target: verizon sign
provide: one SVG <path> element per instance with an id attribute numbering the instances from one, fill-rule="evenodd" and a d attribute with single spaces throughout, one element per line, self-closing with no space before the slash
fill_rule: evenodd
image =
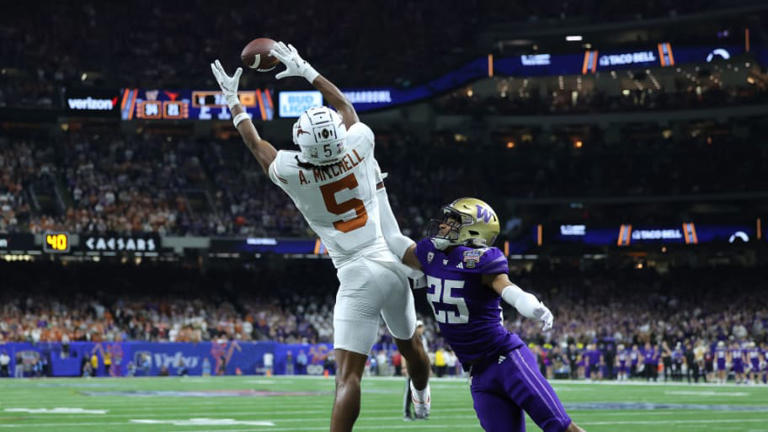
<path id="1" fill-rule="evenodd" d="M 89 97 L 85 98 L 67 98 L 67 103 L 70 110 L 84 110 L 107 111 L 111 111 L 115 107 L 118 98 L 106 99 Z"/>
<path id="2" fill-rule="evenodd" d="M 108 90 L 94 89 L 68 89 L 63 100 L 65 110 L 75 116 L 96 116 L 100 117 L 107 116 L 115 116 L 119 115 L 120 99 L 117 92 Z"/>

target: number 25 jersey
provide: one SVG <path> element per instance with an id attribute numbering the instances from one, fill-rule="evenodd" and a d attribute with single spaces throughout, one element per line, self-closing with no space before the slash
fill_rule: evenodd
<path id="1" fill-rule="evenodd" d="M 348 128 L 345 146 L 346 152 L 339 162 L 326 166 L 311 166 L 300 162 L 301 152 L 281 150 L 269 167 L 269 178 L 289 195 L 310 226 L 323 242 L 337 268 L 359 256 L 374 254 L 387 255 L 388 248 L 383 238 L 378 212 L 377 186 L 381 181 L 378 165 L 374 158 L 374 134 L 367 125 L 359 122 Z"/>
<path id="2" fill-rule="evenodd" d="M 502 310 L 500 304 L 501 299 L 492 288 L 485 286 L 482 282 L 482 274 L 497 274 L 509 272 L 507 259 L 499 248 L 472 248 L 464 246 L 453 247 L 446 253 L 435 248 L 430 239 L 426 238 L 417 243 L 415 253 L 427 278 L 427 299 L 433 311 L 442 335 L 452 348 L 461 362 L 465 365 L 496 354 L 508 352 L 524 344 L 516 334 L 508 331 L 502 324 Z"/>

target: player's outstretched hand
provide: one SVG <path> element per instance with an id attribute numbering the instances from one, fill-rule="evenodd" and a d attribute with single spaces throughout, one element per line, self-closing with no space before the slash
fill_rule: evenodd
<path id="1" fill-rule="evenodd" d="M 550 330 L 553 326 L 554 317 L 550 310 L 542 303 L 534 310 L 535 319 L 539 320 L 542 324 L 542 331 L 546 331 Z"/>
<path id="2" fill-rule="evenodd" d="M 269 54 L 275 57 L 286 66 L 285 70 L 277 74 L 275 78 L 280 79 L 292 76 L 299 76 L 304 78 L 311 83 L 319 75 L 315 69 L 305 60 L 299 55 L 295 47 L 290 44 L 287 45 L 283 42 L 276 42 Z"/>
<path id="3" fill-rule="evenodd" d="M 239 99 L 237 95 L 238 92 L 239 80 L 242 73 L 242 68 L 238 67 L 234 74 L 230 77 L 224 70 L 219 60 L 215 60 L 215 62 L 210 64 L 214 76 L 222 91 L 222 93 L 230 109 L 235 105 L 239 103 Z"/>

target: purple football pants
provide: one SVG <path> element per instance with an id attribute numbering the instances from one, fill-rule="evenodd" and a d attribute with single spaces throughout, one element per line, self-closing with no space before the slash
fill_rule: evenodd
<path id="1" fill-rule="evenodd" d="M 475 409 L 481 425 L 486 432 L 525 432 L 525 411 L 544 432 L 564 432 L 571 422 L 555 392 L 539 370 L 534 356 L 527 347 L 522 346 L 503 355 L 496 357 L 490 362 L 471 372 L 471 390 Z"/>

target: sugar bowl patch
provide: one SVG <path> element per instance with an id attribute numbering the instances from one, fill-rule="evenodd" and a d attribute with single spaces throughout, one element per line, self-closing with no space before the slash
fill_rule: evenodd
<path id="1" fill-rule="evenodd" d="M 475 268 L 479 264 L 480 260 L 486 249 L 474 249 L 468 250 L 463 252 L 463 262 L 465 268 Z"/>

